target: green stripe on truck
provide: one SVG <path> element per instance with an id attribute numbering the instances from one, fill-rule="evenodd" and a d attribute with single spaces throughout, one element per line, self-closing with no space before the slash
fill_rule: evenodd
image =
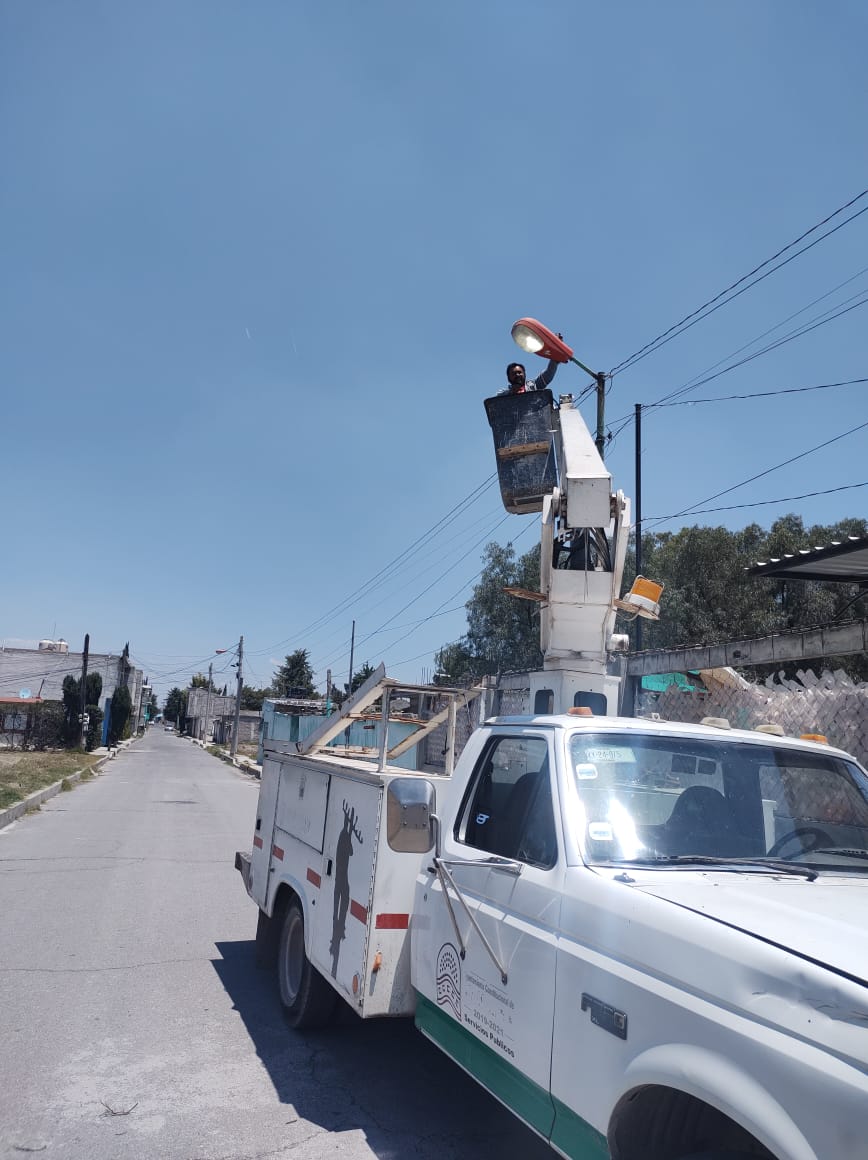
<path id="1" fill-rule="evenodd" d="M 516 1068 L 429 1000 L 417 992 L 417 1002 L 415 1020 L 417 1028 L 499 1099 L 515 1114 L 552 1143 L 571 1160 L 609 1160 L 609 1152 L 603 1136 L 559 1101 L 554 1100 L 546 1090 L 525 1076 Z"/>

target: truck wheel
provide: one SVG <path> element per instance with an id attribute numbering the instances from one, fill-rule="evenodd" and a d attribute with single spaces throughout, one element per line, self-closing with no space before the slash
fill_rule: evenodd
<path id="1" fill-rule="evenodd" d="M 337 998 L 336 993 L 311 964 L 305 952 L 304 919 L 300 903 L 294 898 L 286 910 L 281 931 L 278 959 L 278 978 L 281 1001 L 290 1026 L 296 1029 L 309 1028 L 326 1025 L 333 1014 Z"/>

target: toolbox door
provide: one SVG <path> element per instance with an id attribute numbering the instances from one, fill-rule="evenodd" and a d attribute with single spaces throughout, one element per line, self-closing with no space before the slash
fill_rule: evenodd
<path id="1" fill-rule="evenodd" d="M 263 766 L 257 809 L 252 849 L 250 893 L 261 909 L 265 909 L 267 897 L 273 835 L 280 779 L 280 761 L 266 754 Z"/>

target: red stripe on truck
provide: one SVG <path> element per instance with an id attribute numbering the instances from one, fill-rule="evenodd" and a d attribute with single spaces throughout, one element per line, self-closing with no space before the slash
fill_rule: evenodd
<path id="1" fill-rule="evenodd" d="M 317 888 L 320 888 L 321 884 L 321 875 L 312 869 L 308 867 L 306 876 L 308 881 Z"/>
<path id="2" fill-rule="evenodd" d="M 263 847 L 263 839 L 257 836 L 254 836 L 253 841 L 253 845 L 261 850 Z"/>
<path id="3" fill-rule="evenodd" d="M 273 855 L 280 860 L 284 860 L 284 850 L 276 845 L 272 845 L 272 851 Z"/>
<path id="4" fill-rule="evenodd" d="M 361 922 L 363 925 L 367 925 L 367 908 L 363 906 L 354 900 L 351 900 L 350 905 L 350 911 L 351 915 Z"/>
<path id="5" fill-rule="evenodd" d="M 409 914 L 405 913 L 381 913 L 376 915 L 375 925 L 377 929 L 408 929 L 409 923 Z"/>

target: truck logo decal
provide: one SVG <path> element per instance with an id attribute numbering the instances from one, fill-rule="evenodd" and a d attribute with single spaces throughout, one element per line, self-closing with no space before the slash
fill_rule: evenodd
<path id="1" fill-rule="evenodd" d="M 356 811 L 344 800 L 342 804 L 344 818 L 343 827 L 337 839 L 335 857 L 335 880 L 333 906 L 333 919 L 332 936 L 329 950 L 332 958 L 331 976 L 336 979 L 341 943 L 345 937 L 347 911 L 350 903 L 349 861 L 354 852 L 353 839 L 360 845 L 364 844 L 362 834 L 356 823 L 357 819 Z"/>
<path id="2" fill-rule="evenodd" d="M 446 943 L 441 947 L 437 957 L 436 970 L 436 999 L 439 1006 L 449 1006 L 457 1019 L 461 1020 L 461 969 L 459 953 L 451 943 Z"/>
<path id="3" fill-rule="evenodd" d="M 480 813 L 476 815 L 475 821 L 477 825 L 484 825 L 489 819 L 490 815 L 485 813 Z"/>

